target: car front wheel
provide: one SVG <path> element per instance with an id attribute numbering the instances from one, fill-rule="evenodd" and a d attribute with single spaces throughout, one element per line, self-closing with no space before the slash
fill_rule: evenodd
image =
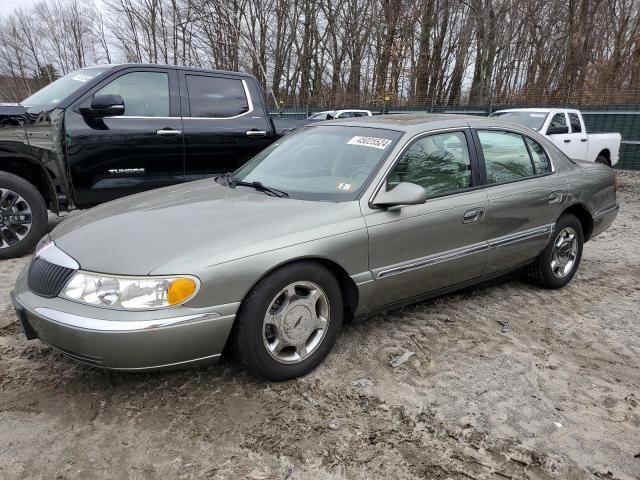
<path id="1" fill-rule="evenodd" d="M 0 259 L 4 259 L 22 256 L 35 246 L 45 233 L 47 225 L 47 210 L 44 200 L 36 188 L 24 179 L 12 174 L 0 171 Z"/>
<path id="2" fill-rule="evenodd" d="M 334 345 L 343 320 L 343 300 L 339 284 L 331 272 L 320 264 L 313 262 L 300 262 L 277 270 L 260 281 L 248 295 L 240 309 L 234 334 L 234 351 L 244 366 L 257 376 L 270 380 L 279 381 L 295 378 L 309 373 L 323 361 Z"/>
<path id="3" fill-rule="evenodd" d="M 584 244 L 583 230 L 580 221 L 573 214 L 563 214 L 557 222 L 551 240 L 536 262 L 527 268 L 528 278 L 535 284 L 544 288 L 555 289 L 563 287 L 569 283 L 575 274 L 580 263 Z"/>

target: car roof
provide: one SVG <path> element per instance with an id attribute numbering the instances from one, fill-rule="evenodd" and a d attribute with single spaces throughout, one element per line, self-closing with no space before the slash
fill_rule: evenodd
<path id="1" fill-rule="evenodd" d="M 395 114 L 372 116 L 348 118 L 344 119 L 331 120 L 321 123 L 324 125 L 344 125 L 386 129 L 407 132 L 421 131 L 431 130 L 439 128 L 460 127 L 469 127 L 468 120 L 485 118 L 468 115 L 445 114 L 412 113 L 408 114 Z"/>

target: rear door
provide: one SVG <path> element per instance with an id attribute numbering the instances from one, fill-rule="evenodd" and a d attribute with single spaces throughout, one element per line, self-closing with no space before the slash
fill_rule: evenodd
<path id="1" fill-rule="evenodd" d="M 533 260 L 546 245 L 553 229 L 556 216 L 567 198 L 566 178 L 559 173 L 555 172 L 549 156 L 543 146 L 533 139 L 516 131 L 505 130 L 501 129 L 479 129 L 474 131 L 480 160 L 485 168 L 486 191 L 489 204 L 487 220 L 487 239 L 489 246 L 489 261 L 485 273 L 490 274 L 521 265 Z"/>
<path id="2" fill-rule="evenodd" d="M 184 181 L 184 155 L 178 79 L 175 69 L 134 67 L 119 71 L 102 81 L 65 111 L 66 150 L 69 168 L 77 204 L 84 207 L 145 190 L 165 186 Z M 117 94 L 123 98 L 125 105 L 124 115 L 96 119 L 86 118 L 79 113 L 79 107 L 90 107 L 92 97 L 98 94 Z"/>
<path id="3" fill-rule="evenodd" d="M 267 116 L 260 96 L 252 78 L 248 77 L 209 73 L 197 71 L 182 71 L 181 76 L 182 105 L 185 143 L 185 167 L 187 181 L 235 170 L 275 140 L 275 133 Z"/>
<path id="4" fill-rule="evenodd" d="M 478 166 L 469 129 L 461 129 L 442 133 L 427 134 L 412 141 L 401 155 L 380 188 L 391 189 L 400 182 L 410 182 L 425 187 L 429 197 L 425 204 L 408 206 L 397 209 L 377 209 L 365 204 L 363 210 L 368 228 L 370 265 L 375 281 L 371 304 L 374 308 L 415 297 L 481 276 L 487 260 L 486 227 L 485 217 L 488 205 L 486 192 L 479 187 Z"/>

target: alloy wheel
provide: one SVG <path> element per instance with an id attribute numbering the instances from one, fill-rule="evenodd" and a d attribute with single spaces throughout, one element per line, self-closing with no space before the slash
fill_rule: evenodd
<path id="1" fill-rule="evenodd" d="M 32 213 L 31 208 L 24 198 L 20 195 L 12 190 L 0 188 L 0 249 L 10 247 L 20 242 L 30 232 L 32 225 Z"/>
<path id="2" fill-rule="evenodd" d="M 571 227 L 567 227 L 558 233 L 554 243 L 551 260 L 551 269 L 555 277 L 560 278 L 564 278 L 572 271 L 576 263 L 578 252 L 578 236 L 576 231 Z"/>
<path id="3" fill-rule="evenodd" d="M 286 364 L 295 364 L 303 361 L 316 351 L 326 336 L 330 320 L 330 304 L 327 296 L 320 286 L 312 282 L 298 281 L 288 285 L 275 296 L 270 304 L 264 317 L 262 333 L 264 344 L 270 356 L 278 362 Z"/>

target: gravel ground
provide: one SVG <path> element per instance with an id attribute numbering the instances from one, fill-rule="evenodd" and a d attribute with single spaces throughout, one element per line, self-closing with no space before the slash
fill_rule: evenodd
<path id="1" fill-rule="evenodd" d="M 509 278 L 371 318 L 353 321 L 344 329 L 333 353 L 319 369 L 303 379 L 279 384 L 262 383 L 225 361 L 211 368 L 149 374 L 126 374 L 106 372 L 75 364 L 38 342 L 23 340 L 8 298 L 14 279 L 30 258 L 0 261 L 0 327 L 0 360 L 0 479 L 133 478 L 367 479 L 372 478 L 415 479 L 639 479 L 640 475 L 640 174 L 621 173 L 620 214 L 612 228 L 586 245 L 581 267 L 574 281 L 562 291 L 544 291 Z M 393 369 L 389 360 L 406 351 L 416 352 L 407 362 Z"/>

